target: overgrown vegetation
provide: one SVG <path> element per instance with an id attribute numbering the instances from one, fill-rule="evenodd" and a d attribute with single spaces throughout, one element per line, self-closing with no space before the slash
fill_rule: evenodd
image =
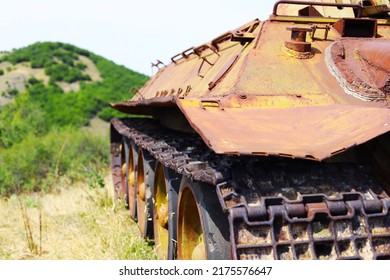
<path id="1" fill-rule="evenodd" d="M 14 101 L 0 108 L 0 195 L 7 195 L 27 190 L 31 191 L 46 190 L 58 181 L 61 176 L 66 175 L 71 181 L 88 180 L 92 174 L 97 174 L 108 166 L 109 148 L 107 139 L 102 139 L 80 130 L 81 127 L 87 125 L 90 119 L 96 116 L 108 120 L 120 114 L 108 107 L 108 103 L 119 101 L 130 98 L 129 90 L 134 87 L 139 87 L 146 81 L 147 77 L 125 68 L 92 53 L 68 44 L 58 43 L 38 43 L 6 54 L 0 58 L 0 62 L 8 61 L 15 65 L 19 63 L 29 63 L 32 68 L 44 68 L 45 72 L 49 77 L 48 84 L 33 77 L 29 78 L 24 92 L 13 92 Z M 83 72 L 87 66 L 80 61 L 80 56 L 87 57 L 94 62 L 100 73 L 102 79 L 96 82 L 92 82 L 90 77 Z M 64 93 L 58 82 L 80 83 L 80 90 Z"/>

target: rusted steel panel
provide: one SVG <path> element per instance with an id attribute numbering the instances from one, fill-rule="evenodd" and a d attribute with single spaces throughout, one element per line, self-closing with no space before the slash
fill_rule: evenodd
<path id="1" fill-rule="evenodd" d="M 327 48 L 325 59 L 330 71 L 336 78 L 347 93 L 366 101 L 378 101 L 385 100 L 390 93 L 390 40 L 373 41 L 368 39 L 364 40 L 360 40 L 346 39 L 332 44 Z"/>
<path id="2" fill-rule="evenodd" d="M 172 96 L 167 96 L 169 97 L 156 97 L 149 99 L 142 99 L 135 101 L 130 100 L 128 101 L 120 102 L 116 103 L 112 103 L 109 105 L 113 108 L 126 113 L 131 112 L 130 108 L 135 107 L 143 107 L 141 106 L 149 107 L 147 106 L 156 107 L 166 107 L 173 106 L 176 102 L 176 97 Z"/>
<path id="3" fill-rule="evenodd" d="M 115 103 L 111 103 L 110 105 L 112 108 L 124 113 L 133 114 L 152 115 L 153 117 L 160 108 L 172 107 L 176 107 L 176 97 L 172 96 L 166 97 L 157 97 L 149 99 L 142 99 L 135 101 L 127 101 Z"/>
<path id="4" fill-rule="evenodd" d="M 313 23 L 289 21 L 275 16 L 268 21 L 262 22 L 255 20 L 235 30 L 226 33 L 196 48 L 190 48 L 172 58 L 172 63 L 163 68 L 129 101 L 113 104 L 114 108 L 126 113 L 152 115 L 165 125 L 174 129 L 172 123 L 179 118 L 176 113 L 183 112 L 190 124 L 203 138 L 212 150 L 218 153 L 234 153 L 260 155 L 274 155 L 322 160 L 348 148 L 365 142 L 388 131 L 389 115 L 389 43 L 390 29 L 375 19 L 338 20 L 329 18 L 309 17 Z M 366 38 L 342 37 L 341 33 L 359 36 Z M 168 112 L 168 108 L 176 110 L 174 115 Z M 366 34 L 379 37 L 368 39 Z M 359 94 L 350 94 L 353 88 Z M 336 10 L 336 7 L 321 7 Z M 365 30 L 356 30 L 360 26 Z M 305 8 L 304 4 L 296 7 Z M 378 92 L 371 91 L 375 87 Z"/>
<path id="5" fill-rule="evenodd" d="M 307 107 L 264 109 L 248 109 L 244 110 L 227 108 L 223 110 L 216 108 L 187 107 L 181 106 L 182 110 L 192 125 L 202 137 L 206 144 L 217 153 L 260 155 L 269 155 L 320 160 L 325 159 L 354 146 L 361 144 L 377 136 L 390 131 L 390 113 L 388 109 L 362 107 L 347 105 L 328 105 Z"/>

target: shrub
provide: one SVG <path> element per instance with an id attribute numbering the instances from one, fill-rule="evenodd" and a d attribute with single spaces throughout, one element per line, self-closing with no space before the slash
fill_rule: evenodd
<path id="1" fill-rule="evenodd" d="M 85 181 L 91 178 L 90 174 L 95 174 L 96 170 L 100 171 L 108 166 L 108 142 L 104 139 L 97 137 L 75 128 L 68 127 L 62 129 L 56 128 L 52 128 L 49 133 L 42 137 L 39 137 L 31 133 L 20 142 L 7 149 L 2 150 L 0 154 L 0 194 L 2 195 L 24 191 L 29 191 L 48 190 L 53 183 L 57 182 L 60 176 L 66 176 L 72 180 Z"/>
<path id="2" fill-rule="evenodd" d="M 87 65 L 83 63 L 80 62 L 75 65 L 78 69 L 83 70 L 85 70 L 87 67 Z"/>
<path id="3" fill-rule="evenodd" d="M 48 125 L 46 119 L 46 114 L 39 108 L 37 104 L 32 103 L 28 94 L 20 94 L 15 97 L 15 102 L 6 105 L 0 108 L 0 154 L 2 148 L 8 148 L 26 138 L 28 134 L 32 133 L 37 136 L 44 135 L 48 130 Z"/>
<path id="4" fill-rule="evenodd" d="M 13 88 L 8 90 L 7 89 L 7 94 L 10 96 L 15 96 L 19 93 L 17 89 Z"/>

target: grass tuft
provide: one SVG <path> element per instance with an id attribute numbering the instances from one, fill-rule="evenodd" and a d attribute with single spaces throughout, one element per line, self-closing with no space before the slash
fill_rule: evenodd
<path id="1" fill-rule="evenodd" d="M 104 177 L 104 187 L 92 188 L 85 184 L 78 184 L 68 185 L 69 180 L 62 180 L 61 184 L 57 186 L 58 193 L 43 193 L 37 201 L 36 194 L 22 194 L 18 197 L 0 198 L 0 211 L 5 214 L 0 229 L 0 259 L 19 259 L 82 260 L 157 259 L 151 243 L 142 239 L 139 234 L 136 224 L 130 219 L 128 211 L 123 204 L 114 204 L 111 178 Z"/>

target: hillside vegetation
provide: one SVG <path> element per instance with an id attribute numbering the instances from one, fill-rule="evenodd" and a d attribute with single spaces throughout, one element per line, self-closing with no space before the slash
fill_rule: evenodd
<path id="1" fill-rule="evenodd" d="M 80 129 L 88 125 L 90 120 L 96 116 L 106 121 L 121 114 L 108 107 L 108 103 L 131 98 L 130 89 L 142 86 L 149 77 L 127 69 L 90 52 L 68 44 L 58 43 L 37 43 L 27 47 L 2 54 L 0 60 L 0 195 L 7 195 L 27 190 L 34 191 L 49 189 L 63 175 L 74 181 L 92 179 L 101 183 L 101 172 L 109 166 L 109 139 L 95 136 L 90 130 Z"/>

